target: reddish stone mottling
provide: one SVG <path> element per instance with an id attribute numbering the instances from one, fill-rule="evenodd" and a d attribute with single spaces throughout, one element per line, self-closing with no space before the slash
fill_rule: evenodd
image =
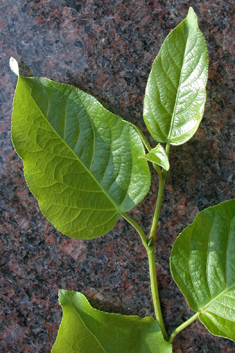
<path id="1" fill-rule="evenodd" d="M 45 76 L 60 82 L 70 83 L 94 95 L 107 108 L 139 126 L 145 134 L 150 137 L 142 120 L 142 108 L 145 86 L 152 63 L 166 35 L 186 16 L 189 6 L 193 7 L 198 16 L 200 27 L 204 34 L 208 45 L 210 60 L 207 103 L 204 118 L 197 133 L 190 142 L 182 146 L 172 148 L 170 158 L 171 168 L 167 180 L 157 237 L 156 262 L 161 300 L 167 329 L 171 331 L 189 317 L 191 313 L 170 275 L 168 260 L 173 242 L 181 230 L 190 223 L 201 209 L 235 196 L 234 169 L 234 76 L 234 6 L 231 1 L 209 0 L 202 1 L 158 0 L 74 1 L 65 0 L 54 2 L 49 0 L 21 1 L 8 0 L 1 3 L 0 20 L 1 37 L 0 82 L 0 151 L 0 231 L 1 235 L 0 258 L 2 272 L 0 279 L 0 350 L 4 353 L 14 352 L 45 353 L 50 351 L 56 336 L 61 316 L 61 310 L 57 298 L 58 288 L 82 291 L 97 309 L 126 314 L 153 315 L 149 283 L 147 258 L 144 248 L 135 232 L 124 220 L 120 220 L 108 235 L 91 241 L 70 239 L 56 231 L 40 212 L 37 202 L 30 192 L 24 179 L 22 163 L 14 151 L 10 139 L 11 109 L 16 78 L 10 71 L 8 63 L 10 55 L 24 62 L 34 76 Z M 174 352 L 235 353 L 234 342 L 211 336 L 198 320 L 179 335 L 174 342 Z M 146 199 L 129 214 L 149 233 L 158 186 L 156 177 L 153 172 L 153 184 Z"/>

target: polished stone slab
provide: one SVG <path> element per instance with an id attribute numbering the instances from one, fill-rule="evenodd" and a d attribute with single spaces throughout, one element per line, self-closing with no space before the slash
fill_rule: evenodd
<path id="1" fill-rule="evenodd" d="M 1 236 L 0 249 L 1 274 L 0 283 L 0 350 L 7 353 L 12 352 L 44 353 L 49 352 L 55 339 L 61 316 L 61 311 L 57 299 L 58 288 L 82 291 L 96 308 L 126 314 L 153 315 L 149 285 L 147 257 L 138 235 L 124 220 L 120 220 L 108 235 L 92 241 L 85 241 L 70 239 L 56 231 L 40 212 L 36 201 L 30 192 L 24 179 L 22 163 L 14 151 L 10 138 L 12 100 L 17 79 L 8 67 L 9 57 L 13 56 L 27 66 L 34 76 L 45 76 L 57 81 L 72 84 L 94 95 L 108 109 L 139 126 L 148 137 L 142 118 L 142 108 L 145 86 L 152 63 L 166 35 L 186 16 L 190 5 L 194 8 L 208 45 L 210 61 L 207 104 L 204 118 L 196 135 L 187 144 L 171 149 L 170 158 L 171 167 L 167 181 L 156 246 L 157 266 L 163 313 L 169 332 L 192 315 L 170 275 L 168 259 L 173 242 L 180 231 L 191 222 L 199 210 L 235 196 L 234 169 L 234 104 L 234 2 L 213 0 L 201 1 L 175 1 L 113 0 L 109 1 L 39 0 L 1 0 L 0 5 L 0 107 L 1 111 L 0 130 L 0 232 Z M 235 351 L 235 343 L 209 334 L 202 324 L 196 322 L 178 336 L 173 344 L 176 353 L 200 352 L 231 353 Z M 132 211 L 131 216 L 144 227 L 145 231 L 149 231 L 158 186 L 156 176 L 153 172 L 153 183 L 147 198 Z"/>

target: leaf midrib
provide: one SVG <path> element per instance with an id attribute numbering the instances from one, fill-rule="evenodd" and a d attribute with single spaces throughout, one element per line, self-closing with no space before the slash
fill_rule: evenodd
<path id="1" fill-rule="evenodd" d="M 75 157 L 75 158 L 84 168 L 96 183 L 98 185 L 105 195 L 111 202 L 114 206 L 118 214 L 121 214 L 121 211 L 112 198 L 106 191 L 103 187 L 98 181 L 95 177 L 86 166 L 79 158 L 71 148 L 65 141 L 65 140 L 61 138 L 54 128 L 49 122 L 42 112 L 41 110 L 31 95 L 28 91 L 28 90 L 24 83 L 24 80 L 22 80 L 23 83 L 28 93 L 30 98 L 33 102 L 36 107 L 39 111 L 40 113 L 49 125 L 58 138 L 61 140 L 72 153 Z M 48 79 L 47 80 L 47 81 L 52 82 L 54 82 Z M 19 79 L 22 79 L 21 75 L 20 77 L 19 75 Z M 84 109 L 87 111 L 86 109 L 83 104 Z"/>
<path id="2" fill-rule="evenodd" d="M 70 301 L 69 302 L 76 314 L 79 318 L 85 327 L 95 339 L 103 350 L 105 352 L 103 353 L 108 353 L 102 345 L 98 339 L 95 335 L 88 327 L 85 323 L 81 316 L 77 310 L 75 306 L 71 300 L 66 296 L 65 295 L 66 300 Z M 90 316 L 89 313 L 88 315 Z"/>
<path id="3" fill-rule="evenodd" d="M 208 241 L 207 245 L 208 245 L 207 251 L 207 255 L 206 272 L 207 282 L 209 291 L 211 292 L 210 289 L 208 282 L 209 282 L 208 269 L 209 250 L 209 243 L 211 235 L 211 234 L 217 213 L 216 211 L 214 214 L 213 212 L 213 219 L 211 227 L 209 234 Z M 235 287 L 235 283 L 228 287 L 227 287 L 219 294 L 207 304 L 206 303 L 205 309 L 218 299 L 225 293 L 232 288 Z M 230 230 L 228 234 L 226 246 L 226 254 L 227 254 L 228 245 L 230 236 L 231 236 L 231 231 L 232 219 L 230 222 Z M 227 278 L 227 263 L 228 257 L 226 256 L 225 263 L 226 261 L 226 265 L 225 274 Z M 225 216 L 227 216 L 226 214 Z"/>
<path id="4" fill-rule="evenodd" d="M 179 94 L 180 88 L 182 81 L 181 83 L 182 75 L 182 70 L 184 63 L 185 56 L 187 43 L 188 41 L 188 37 L 187 37 L 185 45 L 183 57 L 182 64 L 180 69 L 180 73 L 179 84 L 178 84 L 176 97 L 173 111 L 171 121 L 169 132 L 167 138 L 167 143 L 170 143 L 171 141 L 172 132 L 173 128 L 174 121 L 176 114 L 176 108 L 178 101 Z M 186 18 L 185 21 L 187 20 Z"/>
<path id="5" fill-rule="evenodd" d="M 199 309 L 198 311 L 201 315 L 202 312 L 203 314 L 205 310 L 206 311 L 207 308 L 221 297 L 228 291 L 232 289 L 234 287 L 235 289 L 235 283 L 225 289 L 219 294 L 214 298 L 208 302 L 205 306 Z"/>

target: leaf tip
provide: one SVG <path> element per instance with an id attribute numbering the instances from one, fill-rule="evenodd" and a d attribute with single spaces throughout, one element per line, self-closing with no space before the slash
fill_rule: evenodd
<path id="1" fill-rule="evenodd" d="M 18 77 L 19 75 L 19 66 L 17 60 L 15 58 L 11 57 L 9 61 L 10 68 L 12 72 L 16 74 Z"/>
<path id="2" fill-rule="evenodd" d="M 198 23 L 197 22 L 197 16 L 195 12 L 192 7 L 190 7 L 188 13 L 187 17 L 189 21 L 194 22 Z"/>

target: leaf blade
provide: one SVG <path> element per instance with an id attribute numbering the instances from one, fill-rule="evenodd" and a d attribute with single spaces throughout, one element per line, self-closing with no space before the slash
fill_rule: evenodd
<path id="1" fill-rule="evenodd" d="M 12 139 L 15 149 L 24 162 L 25 177 L 33 194 L 38 198 L 41 211 L 58 229 L 67 235 L 86 239 L 104 235 L 114 226 L 121 213 L 128 211 L 141 201 L 148 191 L 150 182 L 150 176 L 147 164 L 139 164 L 138 157 L 144 150 L 141 141 L 134 129 L 120 118 L 108 111 L 93 97 L 71 86 L 60 84 L 44 78 L 25 78 L 19 77 L 13 105 L 12 128 Z"/>
<path id="2" fill-rule="evenodd" d="M 167 155 L 164 149 L 161 145 L 162 144 L 158 144 L 155 148 L 151 149 L 148 153 L 138 158 L 143 159 L 145 159 L 160 166 L 166 170 L 168 171 L 170 167 L 169 160 Z"/>
<path id="3" fill-rule="evenodd" d="M 197 18 L 192 8 L 190 8 L 187 18 L 178 25 L 166 38 L 154 62 L 148 79 L 144 101 L 144 119 L 147 127 L 151 134 L 158 142 L 167 143 L 174 145 L 179 145 L 189 140 L 195 133 L 199 125 L 203 115 L 206 98 L 206 91 L 205 89 L 208 76 L 208 56 L 206 44 L 204 37 L 197 24 Z"/>
<path id="4" fill-rule="evenodd" d="M 170 261 L 172 274 L 175 281 L 181 290 L 192 310 L 199 312 L 199 319 L 207 328 L 212 334 L 229 338 L 235 341 L 235 252 L 235 200 L 230 200 L 209 208 L 199 213 L 194 222 L 183 231 L 177 239 L 173 247 Z"/>
<path id="5" fill-rule="evenodd" d="M 86 353 L 93 351 L 100 353 L 122 352 L 123 353 L 172 353 L 172 346 L 164 340 L 159 327 L 153 319 L 148 317 L 141 319 L 136 316 L 125 316 L 117 314 L 113 314 L 102 312 L 91 307 L 86 298 L 80 293 L 60 290 L 59 295 L 60 303 L 63 309 L 63 316 L 57 339 L 51 353 L 61 352 L 73 353 L 77 352 Z"/>

